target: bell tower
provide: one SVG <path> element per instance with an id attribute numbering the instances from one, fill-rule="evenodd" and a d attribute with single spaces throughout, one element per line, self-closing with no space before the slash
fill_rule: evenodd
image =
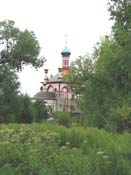
<path id="1" fill-rule="evenodd" d="M 62 57 L 62 71 L 66 73 L 67 71 L 68 73 L 69 67 L 69 60 L 71 53 L 67 46 L 67 35 L 65 35 L 65 46 L 62 51 L 61 53 Z"/>

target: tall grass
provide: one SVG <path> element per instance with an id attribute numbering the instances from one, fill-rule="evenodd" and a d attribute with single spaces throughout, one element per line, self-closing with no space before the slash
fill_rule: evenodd
<path id="1" fill-rule="evenodd" d="M 53 124 L 34 124 L 28 125 L 23 124 L 19 125 L 15 124 L 4 125 L 0 125 L 0 174 L 8 175 L 37 175 L 35 174 L 42 175 L 103 175 L 131 175 L 131 135 L 127 133 L 120 135 L 107 132 L 104 130 L 99 130 L 96 128 L 87 128 L 77 127 L 67 128 Z"/>

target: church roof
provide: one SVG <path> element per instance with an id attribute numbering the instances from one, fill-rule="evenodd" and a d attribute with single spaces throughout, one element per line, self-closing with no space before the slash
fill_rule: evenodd
<path id="1" fill-rule="evenodd" d="M 33 98 L 36 99 L 50 100 L 56 100 L 56 96 L 55 93 L 51 92 L 39 92 L 35 94 Z"/>

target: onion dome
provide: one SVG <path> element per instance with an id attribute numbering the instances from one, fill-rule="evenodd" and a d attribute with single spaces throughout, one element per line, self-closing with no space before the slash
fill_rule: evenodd
<path id="1" fill-rule="evenodd" d="M 56 100 L 56 96 L 55 93 L 51 92 L 39 92 L 35 94 L 33 98 L 33 99 L 37 99 L 50 100 Z"/>
<path id="2" fill-rule="evenodd" d="M 71 52 L 66 45 L 62 50 L 61 54 L 63 55 L 61 56 L 70 56 Z"/>

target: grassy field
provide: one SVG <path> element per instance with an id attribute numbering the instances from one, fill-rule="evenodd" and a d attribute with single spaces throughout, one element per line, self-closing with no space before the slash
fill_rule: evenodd
<path id="1" fill-rule="evenodd" d="M 27 125 L 13 124 L 5 125 L 1 124 L 0 127 L 0 175 L 131 175 L 131 135 L 127 133 L 120 135 L 107 132 L 103 130 L 99 130 L 95 128 L 89 128 L 75 127 L 67 128 L 60 126 L 52 124 L 33 124 Z"/>

